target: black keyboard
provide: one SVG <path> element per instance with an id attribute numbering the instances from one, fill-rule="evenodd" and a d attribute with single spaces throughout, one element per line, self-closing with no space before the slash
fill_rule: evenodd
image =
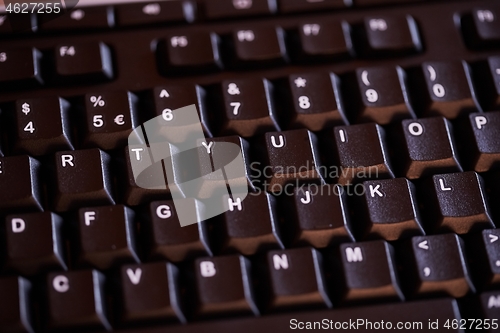
<path id="1" fill-rule="evenodd" d="M 500 323 L 500 159 L 500 2 L 493 0 L 184 0 L 127 2 L 82 0 L 76 8 L 68 0 L 18 13 L 23 5 L 4 1 L 8 13 L 0 15 L 0 221 L 0 332 L 90 331 L 185 332 L 281 332 L 301 329 L 444 331 L 498 331 Z M 233 180 L 249 190 L 245 200 L 230 196 L 225 213 L 182 228 L 169 184 L 141 186 L 131 163 L 139 152 L 128 140 L 133 130 L 152 118 L 171 120 L 173 110 L 195 104 L 207 142 L 236 144 L 244 162 L 244 173 Z M 210 146 L 204 142 L 193 156 L 168 162 L 180 176 L 187 164 L 196 165 Z M 213 182 L 202 191 L 226 189 L 226 182 Z M 203 208 L 194 201 L 189 201 L 194 215 Z M 163 174 L 161 162 L 148 170 Z M 151 173 L 139 181 L 146 185 Z"/>

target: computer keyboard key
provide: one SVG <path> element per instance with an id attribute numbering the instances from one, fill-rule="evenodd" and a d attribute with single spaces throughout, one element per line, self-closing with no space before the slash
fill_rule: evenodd
<path id="1" fill-rule="evenodd" d="M 352 243 L 348 243 L 340 245 L 341 258 L 343 269 L 343 277 L 345 285 L 344 301 L 356 301 L 370 299 L 385 299 L 404 300 L 404 296 L 400 288 L 399 284 L 394 256 L 394 251 L 392 245 L 384 241 L 369 241 L 371 242 Z"/>
<path id="2" fill-rule="evenodd" d="M 62 227 L 63 221 L 61 217 L 51 212 L 36 213 L 9 215 L 5 221 L 5 228 L 6 246 L 7 252 L 5 265 L 10 269 L 24 275 L 33 275 L 48 270 L 67 270 L 65 259 L 63 243 Z"/>
<path id="3" fill-rule="evenodd" d="M 72 82 L 79 83 L 88 81 L 93 82 L 113 79 L 113 65 L 110 48 L 102 42 L 88 42 L 70 43 L 72 42 L 58 45 L 55 50 L 55 68 L 58 78 L 64 82 Z"/>
<path id="4" fill-rule="evenodd" d="M 322 166 L 319 157 L 317 138 L 315 134 L 305 129 L 298 129 L 281 132 L 274 132 L 266 133 L 266 143 L 268 164 L 271 168 L 272 176 L 268 180 L 267 191 L 274 193 L 282 193 L 286 185 L 290 183 L 298 186 L 308 182 L 324 184 L 324 180 L 321 172 Z"/>
<path id="5" fill-rule="evenodd" d="M 123 196 L 122 199 L 125 204 L 129 206 L 135 206 L 155 200 L 160 200 L 171 196 L 167 180 L 164 174 L 164 163 L 168 163 L 172 160 L 164 159 L 162 163 L 158 162 L 151 165 L 151 157 L 146 145 L 135 145 L 125 147 L 125 158 L 123 162 L 125 165 L 122 185 L 121 190 Z M 134 175 L 134 169 L 138 175 L 136 179 Z"/>
<path id="6" fill-rule="evenodd" d="M 196 106 L 202 127 L 204 132 L 208 137 L 213 137 L 210 125 L 212 119 L 211 114 L 207 111 L 207 107 L 205 99 L 206 95 L 205 89 L 199 85 L 179 84 L 174 85 L 168 85 L 155 87 L 153 91 L 153 104 L 155 116 L 162 116 L 165 125 L 168 125 L 168 122 L 173 120 L 173 115 L 171 111 L 194 104 Z M 178 138 L 181 143 L 189 133 L 195 131 L 195 126 L 176 124 L 174 128 L 168 130 L 183 131 L 184 135 L 180 133 L 168 137 L 170 142 L 174 143 L 173 140 Z"/>
<path id="7" fill-rule="evenodd" d="M 4 157 L 0 158 L 0 209 L 3 213 L 16 212 L 43 211 L 42 203 L 42 187 L 40 173 L 41 167 L 40 162 L 33 158 L 25 155 L 20 156 Z"/>
<path id="8" fill-rule="evenodd" d="M 496 286 L 500 285 L 500 229 L 490 229 L 486 230 L 483 230 L 481 236 L 481 243 L 477 245 L 480 247 L 485 260 L 480 263 L 484 264 L 481 268 L 481 277 L 487 286 Z"/>
<path id="9" fill-rule="evenodd" d="M 329 73 L 306 73 L 290 75 L 288 79 L 291 93 L 292 103 L 292 107 L 287 111 L 291 113 L 291 127 L 304 127 L 312 131 L 319 131 L 335 125 L 343 125 L 348 124 L 344 109 L 340 91 L 340 80 L 335 74 Z"/>
<path id="10" fill-rule="evenodd" d="M 274 14 L 276 10 L 276 0 L 220 0 L 218 1 L 209 1 L 205 2 L 205 11 L 207 18 L 211 19 L 230 18 L 236 18 L 246 16 L 261 16 Z"/>
<path id="11" fill-rule="evenodd" d="M 252 193 L 242 200 L 237 194 L 223 196 L 224 208 L 228 209 L 221 216 L 221 221 L 218 221 L 214 233 L 214 237 L 220 237 L 218 243 L 220 243 L 223 251 L 230 252 L 237 251 L 244 255 L 251 255 L 269 249 L 280 249 L 284 247 L 280 231 L 277 210 L 277 205 L 276 198 L 266 192 L 262 192 L 258 194 Z"/>
<path id="12" fill-rule="evenodd" d="M 209 228 L 206 221 L 204 221 L 186 226 L 181 226 L 177 215 L 175 206 L 173 201 L 169 200 L 163 201 L 153 201 L 149 206 L 149 214 L 150 224 L 148 227 L 148 243 L 150 247 L 150 256 L 154 258 L 164 258 L 172 262 L 179 262 L 201 256 L 212 256 L 212 251 L 209 242 Z M 193 199 L 186 199 L 186 205 L 190 205 L 194 211 L 200 208 Z"/>
<path id="13" fill-rule="evenodd" d="M 357 69 L 356 74 L 361 97 L 360 113 L 358 117 L 361 121 L 375 122 L 382 125 L 385 125 L 400 119 L 409 118 L 416 118 L 407 93 L 405 74 L 401 67 L 397 66 L 395 67 L 379 67 L 363 68 Z"/>
<path id="14" fill-rule="evenodd" d="M 21 12 L 16 14 L 14 11 L 9 12 L 8 14 L 4 12 L 0 17 L 0 35 L 4 36 L 13 34 L 18 33 L 29 33 L 36 32 L 37 28 L 37 19 L 36 15 Z"/>
<path id="15" fill-rule="evenodd" d="M 200 197 L 209 197 L 221 189 L 226 189 L 229 184 L 233 192 L 239 188 L 243 189 L 246 188 L 252 192 L 255 192 L 255 184 L 256 176 L 255 166 L 251 162 L 251 144 L 246 140 L 238 136 L 226 136 L 207 139 L 198 141 L 198 145 L 204 148 L 198 150 L 199 160 L 204 181 L 200 190 Z M 221 170 L 234 161 L 234 160 L 239 153 L 243 159 L 243 165 L 241 166 L 244 172 L 239 174 L 231 173 L 226 173 L 223 179 L 211 173 L 216 170 Z M 210 157 L 211 161 L 210 165 L 205 164 L 207 153 Z"/>
<path id="16" fill-rule="evenodd" d="M 472 83 L 469 65 L 467 63 L 458 61 L 452 61 L 448 62 L 424 62 L 422 65 L 427 88 L 428 108 L 424 111 L 429 115 L 436 115 L 443 116 L 449 119 L 454 119 L 461 115 L 476 111 L 479 107 L 475 99 L 474 89 Z"/>
<path id="17" fill-rule="evenodd" d="M 2 301 L 0 304 L 0 329 L 3 332 L 34 332 L 30 297 L 31 283 L 26 279 L 22 277 L 10 276 L 12 277 L 4 277 L 0 278 L 0 295 L 2 295 Z"/>
<path id="18" fill-rule="evenodd" d="M 330 9 L 337 9 L 344 8 L 350 6 L 351 0 L 331 0 L 321 1 L 299 0 L 279 0 L 279 4 L 280 12 L 285 13 L 299 12 L 312 11 L 320 11 Z"/>
<path id="19" fill-rule="evenodd" d="M 288 61 L 283 28 L 271 25 L 260 25 L 262 26 L 246 27 L 238 30 L 234 30 L 232 34 L 233 42 L 235 50 L 235 64 L 241 64 L 241 68 L 246 69 L 249 64 L 258 65 L 281 65 Z"/>
<path id="20" fill-rule="evenodd" d="M 385 131 L 380 125 L 372 123 L 348 126 L 339 126 L 334 128 L 334 133 L 340 169 L 338 172 L 339 176 L 338 183 L 341 185 L 346 185 L 361 180 L 388 178 L 394 178 L 393 172 L 388 159 L 388 155 L 385 140 Z"/>
<path id="21" fill-rule="evenodd" d="M 456 234 L 442 234 L 444 235 L 422 236 L 413 237 L 411 241 L 412 247 L 412 260 L 416 265 L 406 272 L 408 272 L 408 279 L 413 285 L 413 290 L 416 294 L 425 295 L 433 294 L 446 295 L 457 298 L 462 297 L 471 291 L 475 291 L 469 275 L 469 271 L 464 256 L 463 242 Z"/>
<path id="22" fill-rule="evenodd" d="M 220 39 L 218 35 L 213 32 L 205 30 L 187 31 L 181 34 L 170 34 L 160 46 L 160 53 L 159 66 L 161 70 L 167 74 L 171 73 L 184 74 L 190 71 L 196 73 L 202 70 L 216 70 L 222 67 L 221 58 L 219 52 L 219 45 Z"/>
<path id="23" fill-rule="evenodd" d="M 64 329 L 66 330 L 79 328 L 94 329 L 103 329 L 110 330 L 111 327 L 107 317 L 104 290 L 105 276 L 101 273 L 95 270 L 80 270 L 76 271 L 51 273 L 47 277 L 46 284 L 47 292 L 47 326 L 51 329 Z"/>
<path id="24" fill-rule="evenodd" d="M 485 172 L 500 167 L 500 111 L 495 112 L 481 113 L 472 113 L 469 117 L 474 137 L 473 144 L 474 157 L 472 163 L 473 169 L 477 172 Z"/>
<path id="25" fill-rule="evenodd" d="M 476 84 L 477 82 L 478 88 L 476 91 L 480 100 L 484 103 L 483 107 L 485 111 L 498 110 L 500 109 L 500 56 L 490 56 L 485 62 L 481 62 L 473 67 L 476 72 L 474 74 Z"/>
<path id="26" fill-rule="evenodd" d="M 489 332 L 493 332 L 497 331 L 498 327 L 498 323 L 497 321 L 500 316 L 500 291 L 491 291 L 489 292 L 485 292 L 480 295 L 481 305 L 481 310 L 483 317 L 485 320 L 491 320 L 491 323 Z"/>
<path id="27" fill-rule="evenodd" d="M 387 240 L 392 241 L 412 236 L 425 234 L 417 207 L 415 187 L 411 182 L 404 178 L 397 178 L 395 179 L 368 181 L 363 183 L 365 191 L 364 196 L 364 202 L 366 209 L 367 215 L 364 220 L 367 221 L 367 226 L 366 231 L 371 236 Z"/>
<path id="28" fill-rule="evenodd" d="M 41 75 L 41 65 L 40 63 L 42 55 L 36 48 L 25 47 L 23 48 L 8 48 L 0 47 L 0 84 L 3 86 L 7 86 L 13 84 L 38 84 L 43 83 Z"/>
<path id="29" fill-rule="evenodd" d="M 154 24 L 190 23 L 194 21 L 196 17 L 196 1 L 186 0 L 162 1 L 155 1 L 135 3 L 125 4 L 115 6 L 117 22 L 120 26 L 126 26 Z"/>
<path id="30" fill-rule="evenodd" d="M 496 42 L 500 41 L 500 8 L 496 3 L 495 5 L 491 4 L 490 6 L 477 7 L 472 10 L 472 14 L 474 26 L 478 44 L 488 46 L 494 46 Z"/>
<path id="31" fill-rule="evenodd" d="M 62 150 L 72 150 L 73 146 L 71 136 L 71 126 L 69 116 L 69 103 L 65 100 L 59 97 L 45 97 L 43 98 L 23 99 L 17 100 L 15 105 L 16 131 L 14 149 L 19 152 L 29 154 L 32 156 L 38 156 Z"/>
<path id="32" fill-rule="evenodd" d="M 275 109 L 271 99 L 272 84 L 267 79 L 239 79 L 223 81 L 221 85 L 224 105 L 223 118 L 224 123 L 222 130 L 223 134 L 236 134 L 243 137 L 249 137 L 269 131 L 273 131 L 280 130 L 277 120 Z"/>
<path id="33" fill-rule="evenodd" d="M 460 173 L 442 174 L 433 176 L 434 191 L 438 206 L 435 213 L 438 220 L 437 225 L 440 229 L 457 233 L 458 234 L 465 234 L 475 230 L 494 227 L 490 214 L 483 182 L 482 177 L 472 171 Z"/>
<path id="34" fill-rule="evenodd" d="M 317 250 L 307 247 L 275 251 L 270 251 L 267 255 L 267 262 L 270 278 L 271 289 L 268 307 L 275 310 L 287 308 L 322 307 L 332 307 L 332 302 L 328 293 L 328 289 L 323 272 L 322 261 L 322 255 Z"/>
<path id="35" fill-rule="evenodd" d="M 136 229 L 134 221 L 134 213 L 131 209 L 122 205 L 108 206 L 86 208 L 79 209 L 78 224 L 78 239 L 79 263 L 90 265 L 101 270 L 105 270 L 124 262 L 139 262 L 135 237 Z"/>
<path id="36" fill-rule="evenodd" d="M 413 17 L 408 15 L 406 16 L 382 15 L 378 16 L 371 16 L 364 19 L 364 26 L 367 38 L 368 46 L 367 54 L 382 54 L 392 56 L 399 54 L 412 53 L 422 50 L 422 47 L 417 25 Z"/>
<path id="37" fill-rule="evenodd" d="M 111 172 L 110 167 L 111 159 L 109 155 L 99 149 L 96 148 L 92 149 L 61 152 L 55 153 L 55 177 L 53 187 L 53 204 L 55 211 L 60 212 L 66 211 L 83 206 L 114 204 L 114 200 L 111 194 Z"/>
<path id="38" fill-rule="evenodd" d="M 185 318 L 180 306 L 180 292 L 178 282 L 178 277 L 179 273 L 177 267 L 169 263 L 163 262 L 156 262 L 154 263 L 127 265 L 121 266 L 121 321 L 128 323 L 150 321 L 170 321 L 185 322 Z"/>
<path id="39" fill-rule="evenodd" d="M 348 212 L 346 191 L 338 185 L 325 185 L 320 187 L 316 186 L 303 186 L 296 189 L 294 193 L 292 211 L 290 212 L 293 216 L 292 219 L 296 222 L 294 240 L 294 244 L 307 244 L 317 248 L 323 248 L 336 243 L 354 241 L 353 233 L 353 229 Z"/>
<path id="40" fill-rule="evenodd" d="M 404 168 L 404 173 L 407 178 L 411 179 L 415 179 L 438 173 L 463 171 L 457 155 L 454 138 L 452 132 L 452 125 L 448 120 L 441 117 L 433 117 L 414 120 L 406 120 L 402 121 L 402 126 L 404 134 L 404 155 L 406 155 L 406 164 Z"/>
<path id="41" fill-rule="evenodd" d="M 349 58 L 354 52 L 351 37 L 351 29 L 347 22 L 343 21 L 332 22 L 330 21 L 315 21 L 311 20 L 300 24 L 298 28 L 301 48 L 301 57 L 306 61 L 312 59 L 323 59 L 327 60 Z M 300 0 L 305 3 L 307 0 Z"/>
<path id="42" fill-rule="evenodd" d="M 59 14 L 39 14 L 38 19 L 41 30 L 45 31 L 68 30 L 66 31 L 87 30 L 108 29 L 114 26 L 114 16 L 113 7 L 109 6 L 94 6 L 96 7 L 74 8 L 63 15 Z"/>
<path id="43" fill-rule="evenodd" d="M 245 257 L 238 255 L 232 255 L 210 258 L 200 258 L 194 261 L 197 292 L 197 299 L 196 314 L 201 317 L 210 316 L 236 314 L 253 314 L 258 315 L 259 311 L 254 300 L 253 289 L 251 281 L 250 261 Z"/>
<path id="44" fill-rule="evenodd" d="M 115 91 L 117 92 L 94 93 L 85 94 L 85 131 L 84 146 L 89 147 L 98 147 L 102 149 L 108 150 L 120 147 L 126 145 L 130 132 L 139 125 L 137 106 L 138 99 L 135 95 L 127 91 Z"/>

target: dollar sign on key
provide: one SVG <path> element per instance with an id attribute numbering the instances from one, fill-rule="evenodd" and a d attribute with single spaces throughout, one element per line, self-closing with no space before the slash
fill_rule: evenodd
<path id="1" fill-rule="evenodd" d="M 30 109 L 30 105 L 28 103 L 24 103 L 22 106 L 22 112 L 26 114 L 26 115 L 31 111 Z"/>

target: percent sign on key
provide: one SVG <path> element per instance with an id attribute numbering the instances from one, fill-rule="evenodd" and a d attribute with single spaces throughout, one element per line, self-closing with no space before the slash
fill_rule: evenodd
<path id="1" fill-rule="evenodd" d="M 90 99 L 91 103 L 92 102 L 94 107 L 98 107 L 96 106 L 103 107 L 105 105 L 105 101 L 102 98 L 102 96 L 91 96 Z"/>

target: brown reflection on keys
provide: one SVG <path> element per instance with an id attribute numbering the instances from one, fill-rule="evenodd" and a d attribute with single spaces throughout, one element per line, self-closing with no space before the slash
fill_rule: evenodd
<path id="1" fill-rule="evenodd" d="M 383 128 L 376 124 L 371 123 L 349 126 L 339 126 L 334 128 L 334 132 L 340 169 L 338 183 L 342 185 L 350 184 L 361 179 L 386 178 L 393 178 L 394 176 L 388 159 L 388 155 L 385 140 L 385 132 Z"/>

